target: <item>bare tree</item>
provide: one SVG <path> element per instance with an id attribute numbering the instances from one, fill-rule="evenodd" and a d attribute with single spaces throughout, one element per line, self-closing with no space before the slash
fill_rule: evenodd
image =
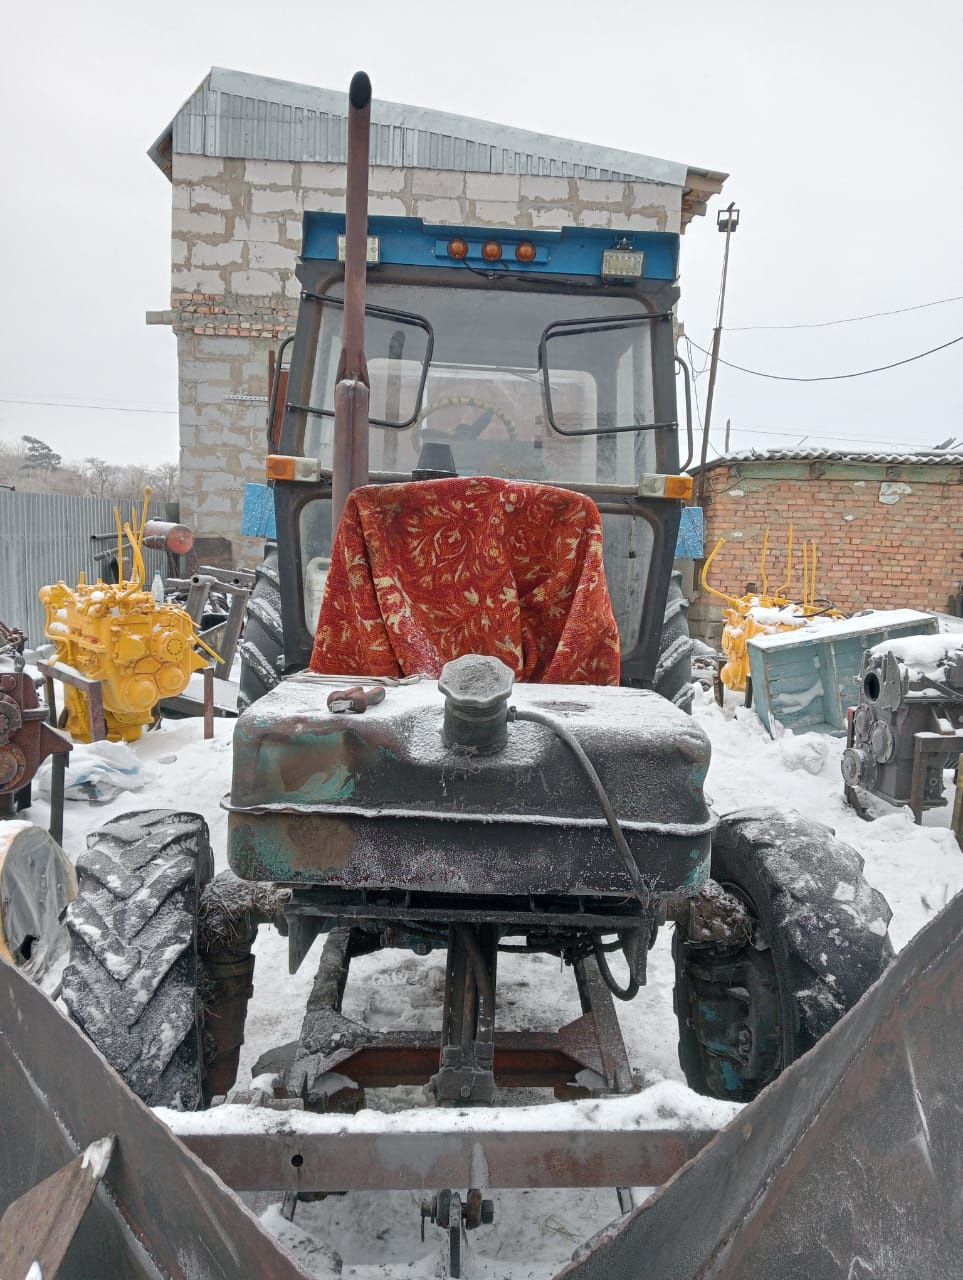
<path id="1" fill-rule="evenodd" d="M 107 493 L 115 474 L 116 468 L 105 460 L 98 457 L 88 457 L 83 462 L 84 472 L 91 495 L 104 498 Z"/>
<path id="2" fill-rule="evenodd" d="M 157 500 L 163 502 L 172 502 L 177 500 L 179 496 L 179 466 L 175 463 L 165 463 L 151 469 L 150 476 L 150 482 Z"/>

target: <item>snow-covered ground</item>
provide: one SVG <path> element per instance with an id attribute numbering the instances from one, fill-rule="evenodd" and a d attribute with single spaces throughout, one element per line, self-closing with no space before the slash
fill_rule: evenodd
<path id="1" fill-rule="evenodd" d="M 891 936 L 898 949 L 963 886 L 963 855 L 947 827 L 948 810 L 931 811 L 920 828 L 904 810 L 865 824 L 844 804 L 839 764 L 843 741 L 810 734 L 771 740 L 752 711 L 733 706 L 720 710 L 706 694 L 694 712 L 713 742 L 713 759 L 706 787 L 717 812 L 764 804 L 795 810 L 829 825 L 865 857 L 867 879 L 884 893 L 892 908 Z M 299 1206 L 293 1223 L 283 1220 L 276 1206 L 259 1205 L 266 1224 L 315 1276 L 342 1275 L 364 1280 L 444 1276 L 443 1235 L 429 1226 L 424 1244 L 420 1241 L 419 1193 L 349 1194 Z M 114 815 L 134 808 L 175 807 L 202 812 L 209 822 L 218 868 L 225 866 L 226 816 L 218 803 L 230 784 L 232 721 L 216 720 L 214 741 L 202 741 L 200 721 L 169 721 L 134 746 L 148 781 L 138 794 L 123 793 L 108 804 L 68 803 L 64 845 L 75 858 L 87 832 Z M 614 1190 L 494 1192 L 496 1225 L 473 1232 L 464 1243 L 463 1276 L 489 1279 L 538 1280 L 556 1274 L 580 1243 L 619 1214 Z M 627 1110 L 625 1099 L 599 1105 L 638 1119 L 673 1113 L 717 1125 L 725 1120 L 719 1106 L 693 1096 L 681 1082 L 672 999 L 672 968 L 667 929 L 651 954 L 648 984 L 635 1001 L 618 1009 L 631 1061 L 645 1088 Z M 388 952 L 353 962 L 344 1008 L 346 1015 L 377 1028 L 440 1026 L 444 959 Z M 249 1011 L 240 1080 L 245 1081 L 255 1060 L 264 1049 L 296 1037 L 314 969 L 314 952 L 294 977 L 288 976 L 286 940 L 265 929 L 258 941 L 255 992 Z M 507 1028 L 558 1026 L 580 1014 L 573 977 L 550 957 L 508 955 L 499 960 L 498 1025 Z M 382 1092 L 369 1102 L 384 1110 L 428 1105 L 419 1090 Z M 39 800 L 26 817 L 45 824 L 46 806 Z M 498 1100 L 535 1105 L 552 1099 L 531 1095 Z"/>

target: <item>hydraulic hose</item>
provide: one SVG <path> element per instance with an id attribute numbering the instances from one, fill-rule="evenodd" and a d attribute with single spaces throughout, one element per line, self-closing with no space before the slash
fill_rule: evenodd
<path id="1" fill-rule="evenodd" d="M 465 949 L 471 966 L 478 995 L 478 1004 L 477 1021 L 479 1031 L 489 1032 L 494 1022 L 494 990 L 490 973 L 474 929 L 467 924 L 457 923 L 452 927 Z"/>
<path id="2" fill-rule="evenodd" d="M 651 893 L 639 870 L 634 857 L 623 832 L 613 806 L 594 766 L 575 736 L 562 725 L 550 717 L 536 710 L 511 707 L 507 711 L 510 720 L 533 722 L 549 729 L 569 748 L 582 768 L 597 797 L 638 899 L 647 914 L 651 904 Z"/>
<path id="3" fill-rule="evenodd" d="M 625 941 L 623 948 L 629 971 L 628 983 L 624 988 L 619 986 L 609 967 L 604 948 L 599 937 L 593 934 L 594 955 L 602 978 L 611 993 L 617 998 L 624 1001 L 631 1001 L 638 993 L 640 985 L 637 975 L 638 957 L 641 944 L 641 930 L 635 930 L 630 939 Z"/>

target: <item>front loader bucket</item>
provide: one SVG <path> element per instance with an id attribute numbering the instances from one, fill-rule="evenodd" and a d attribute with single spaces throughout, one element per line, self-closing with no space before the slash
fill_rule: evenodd
<path id="1" fill-rule="evenodd" d="M 94 1277 L 123 1277 L 127 1280 L 236 1280 L 240 1277 L 270 1277 L 274 1280 L 303 1280 L 307 1275 L 274 1240 L 234 1194 L 177 1139 L 128 1088 L 91 1043 L 42 992 L 8 964 L 0 960 L 0 1214 L 45 1179 L 55 1174 L 102 1135 L 116 1134 L 115 1147 L 100 1186 L 96 1189 L 56 1274 L 59 1280 L 90 1280 Z M 16 1242 L 3 1241 L 8 1251 L 0 1256 L 17 1256 Z M 30 1257 L 25 1257 L 21 1275 L 29 1274 Z M 3 1280 L 19 1280 L 19 1276 L 4 1271 Z"/>
<path id="2" fill-rule="evenodd" d="M 640 1208 L 587 1243 L 556 1280 L 802 1280 L 957 1280 L 963 1255 L 963 945 L 963 900 L 961 894 L 900 954 L 883 977 L 814 1049 L 787 1070 Z M 0 964 L 0 1213 L 102 1135 L 117 1134 L 116 1149 L 58 1273 L 65 1280 L 98 1276 L 207 1278 L 264 1277 L 285 1280 L 306 1276 L 225 1185 L 131 1093 L 98 1052 L 46 997 L 10 965 Z M 259 1140 L 254 1107 L 236 1135 L 220 1117 L 195 1117 L 199 1135 L 186 1137 L 229 1175 L 241 1154 L 246 1188 L 286 1188 L 292 1164 L 289 1149 L 331 1156 L 332 1136 L 317 1132 L 314 1152 L 309 1132 L 278 1133 L 276 1120 Z M 342 1188 L 443 1185 L 433 1161 L 475 1168 L 489 1138 L 482 1132 L 428 1134 L 429 1181 L 409 1182 L 414 1146 L 399 1159 L 375 1142 L 360 1175 L 351 1160 L 335 1158 Z M 639 1159 L 655 1135 L 619 1131 L 611 1137 L 613 1165 L 636 1186 L 688 1152 L 656 1148 L 654 1162 Z M 501 1168 L 497 1141 L 484 1165 L 494 1186 L 574 1185 L 564 1170 Z M 579 1139 L 589 1134 L 551 1134 L 576 1165 Z M 527 1158 L 539 1135 L 531 1134 L 513 1149 Z M 352 1138 L 350 1121 L 339 1116 L 338 1141 Z M 705 1135 L 689 1134 L 689 1151 L 702 1145 Z M 255 1145 L 232 1152 L 232 1137 Z M 271 1160 L 257 1142 L 277 1144 Z"/>
<path id="3" fill-rule="evenodd" d="M 557 1280 L 675 1280 L 706 1277 L 727 1280 L 957 1280 L 963 1270 L 963 900 L 961 893 L 903 950 L 885 974 L 815 1048 L 790 1067 L 672 1179 L 633 1214 L 599 1234 Z"/>

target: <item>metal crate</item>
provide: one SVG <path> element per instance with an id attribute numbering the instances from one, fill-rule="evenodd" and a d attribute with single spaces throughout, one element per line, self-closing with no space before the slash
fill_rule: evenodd
<path id="1" fill-rule="evenodd" d="M 937 616 L 908 609 L 880 611 L 838 622 L 819 623 L 791 632 L 751 638 L 748 643 L 753 703 L 760 720 L 773 735 L 776 723 L 797 732 L 812 731 L 834 734 L 845 734 L 847 708 L 858 703 L 858 683 L 864 651 L 893 636 L 936 633 L 939 628 Z"/>

